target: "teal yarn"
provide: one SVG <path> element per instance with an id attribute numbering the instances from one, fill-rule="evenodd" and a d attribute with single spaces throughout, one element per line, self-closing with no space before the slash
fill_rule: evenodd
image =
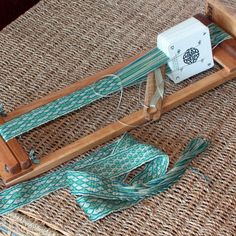
<path id="1" fill-rule="evenodd" d="M 40 161 L 35 152 L 32 148 L 29 153 L 29 157 L 32 162 L 32 163 L 37 164 L 41 163 L 40 162 Z"/>
<path id="2" fill-rule="evenodd" d="M 146 80 L 146 75 L 157 68 L 167 63 L 168 58 L 162 51 L 157 48 L 155 48 L 150 51 L 127 66 L 123 68 L 113 75 L 109 75 L 103 79 L 81 90 L 76 91 L 67 96 L 63 97 L 18 117 L 0 126 L 0 133 L 4 140 L 8 141 L 13 138 L 25 133 L 50 121 L 54 120 L 69 113 L 77 110 L 87 105 L 111 94 L 122 90 L 123 88 L 132 86 L 139 83 L 144 80 Z"/>
<path id="3" fill-rule="evenodd" d="M 16 236 L 20 236 L 16 234 L 15 233 L 11 232 L 11 230 L 3 226 L 0 226 L 0 233 L 4 233 L 4 235 Z"/>
<path id="4" fill-rule="evenodd" d="M 195 167 L 189 167 L 190 170 L 194 173 L 195 173 L 201 177 L 203 177 L 201 178 L 205 180 L 203 181 L 205 181 L 210 185 L 212 183 L 212 179 L 203 173 L 202 171 Z"/>
<path id="5" fill-rule="evenodd" d="M 211 42 L 213 48 L 217 46 L 219 44 L 225 40 L 233 38 L 221 28 L 215 24 L 213 23 L 211 23 L 208 27 L 210 32 Z"/>
<path id="6" fill-rule="evenodd" d="M 150 145 L 141 143 L 126 133 L 123 137 L 116 141 L 103 147 L 85 158 L 63 167 L 59 170 L 45 175 L 16 185 L 0 192 L 0 215 L 5 214 L 34 201 L 50 193 L 62 188 L 68 188 L 72 194 L 76 196 L 76 201 L 86 214 L 90 220 L 95 221 L 104 217 L 111 213 L 130 207 L 134 205 L 145 198 L 152 197 L 168 189 L 181 178 L 188 167 L 191 160 L 205 150 L 208 146 L 208 142 L 201 138 L 191 140 L 172 169 L 168 171 L 169 159 L 168 155 L 154 147 Z M 145 164 L 144 169 L 128 181 L 126 179 L 130 172 Z"/>
<path id="7" fill-rule="evenodd" d="M 112 74 L 94 84 L 70 94 L 29 112 L 3 124 L 4 125 L 0 125 L 0 133 L 4 140 L 8 141 L 13 138 L 25 133 L 33 129 L 79 109 L 98 100 L 102 97 L 106 97 L 111 94 L 120 91 L 124 88 L 138 84 L 146 79 L 147 74 L 159 68 L 167 63 L 169 59 L 162 51 L 157 48 L 154 48 L 141 57 L 120 70 L 112 76 Z M 232 37 L 221 29 L 221 28 L 214 24 L 210 24 L 209 27 L 212 45 L 214 47 L 224 40 L 231 38 Z M 167 66 L 167 72 L 170 72 L 170 68 Z"/>

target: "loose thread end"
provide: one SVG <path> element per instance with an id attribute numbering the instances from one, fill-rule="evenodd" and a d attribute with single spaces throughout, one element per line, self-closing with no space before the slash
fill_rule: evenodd
<path id="1" fill-rule="evenodd" d="M 176 166 L 181 166 L 186 165 L 195 157 L 204 151 L 209 147 L 210 142 L 204 138 L 200 137 L 199 138 L 195 138 L 190 141 L 182 153 L 181 157 Z"/>
<path id="2" fill-rule="evenodd" d="M 34 150 L 32 148 L 29 153 L 29 157 L 31 161 L 35 164 L 39 164 L 40 162 L 40 161 L 37 156 Z"/>
<path id="3" fill-rule="evenodd" d="M 202 171 L 195 167 L 190 166 L 189 169 L 193 172 L 197 174 L 203 178 L 208 184 L 211 184 L 212 183 L 212 179 L 208 176 L 203 173 Z"/>

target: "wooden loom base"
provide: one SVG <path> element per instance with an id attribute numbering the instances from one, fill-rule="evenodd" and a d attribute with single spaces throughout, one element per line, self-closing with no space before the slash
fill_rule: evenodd
<path id="1" fill-rule="evenodd" d="M 13 175 L 9 174 L 4 176 L 4 180 L 7 186 L 15 184 L 37 176 L 84 153 L 122 134 L 127 131 L 132 129 L 136 126 L 140 125 L 146 122 L 145 113 L 143 109 L 142 109 L 127 116 L 119 121 L 114 122 L 99 130 L 98 130 L 91 134 L 81 138 L 77 141 L 66 146 L 42 158 L 40 164 L 34 165 L 32 166 L 32 170 L 27 172 L 20 176 Z M 163 114 L 191 100 L 208 91 L 213 89 L 226 82 L 236 77 L 236 70 L 233 72 L 228 72 L 224 69 L 223 69 L 194 83 L 164 98 L 162 108 L 162 114 Z"/>
<path id="2" fill-rule="evenodd" d="M 33 178 L 88 151 L 124 133 L 145 122 L 150 119 L 159 119 L 161 115 L 189 101 L 210 90 L 215 88 L 228 81 L 236 77 L 236 39 L 232 39 L 224 42 L 214 51 L 214 59 L 224 68 L 217 72 L 202 79 L 164 98 L 161 102 L 161 110 L 151 109 L 148 110 L 142 109 L 127 116 L 120 120 L 110 124 L 103 128 L 87 136 L 83 137 L 77 141 L 50 154 L 42 158 L 40 163 L 36 165 L 32 164 L 30 167 L 20 171 L 18 170 L 19 166 L 15 161 L 15 159 L 24 167 L 23 163 L 27 163 L 28 158 L 25 154 L 23 148 L 19 146 L 16 139 L 11 142 L 4 143 L 4 141 L 0 138 L 0 149 L 4 150 L 8 153 L 3 159 L 12 154 L 11 159 L 7 160 L 15 172 L 16 169 L 18 173 L 14 174 L 4 170 L 4 161 L 0 163 L 0 174 L 4 182 L 8 186 Z M 83 80 L 71 85 L 64 89 L 49 95 L 30 104 L 22 107 L 8 114 L 8 116 L 3 120 L 6 122 L 30 111 L 71 93 L 79 89 L 81 89 L 103 78 L 108 74 L 112 74 L 119 70 L 144 54 L 142 53 L 123 62 L 100 72 Z M 235 29 L 235 17 L 232 15 L 233 20 L 228 20 L 226 29 L 230 32 L 230 28 Z M 209 0 L 210 7 L 218 12 L 218 0 Z M 221 17 L 228 17 L 229 13 L 222 11 L 221 13 Z M 217 13 L 213 18 L 217 21 Z M 24 154 L 24 158 L 20 158 L 22 153 Z M 217 3 L 215 9 L 214 6 L 215 2 Z M 233 31 L 232 35 L 236 36 Z"/>

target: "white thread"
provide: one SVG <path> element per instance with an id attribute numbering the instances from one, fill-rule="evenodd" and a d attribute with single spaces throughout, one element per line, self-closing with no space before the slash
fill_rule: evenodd
<path id="1" fill-rule="evenodd" d="M 127 132 L 125 132 L 118 140 L 116 143 L 115 147 L 113 149 L 110 154 L 111 155 L 114 153 L 117 147 L 124 137 L 126 136 Z"/>
<path id="2" fill-rule="evenodd" d="M 118 112 L 121 105 L 122 100 L 124 91 L 124 89 L 121 78 L 118 75 L 114 74 L 108 74 L 101 77 L 104 78 L 109 77 L 109 76 L 117 78 L 120 80 L 120 95 L 118 104 L 116 110 L 115 114 L 116 118 L 116 121 L 123 125 L 127 126 L 128 127 L 137 128 L 142 126 L 144 125 L 134 125 L 128 124 L 123 122 L 117 118 Z M 141 107 L 147 108 L 147 109 L 151 107 L 146 105 L 141 101 L 141 86 L 143 82 L 142 80 L 139 84 L 138 102 L 143 106 Z M 110 97 L 112 96 L 106 95 L 104 95 L 97 92 L 94 88 L 94 84 L 92 84 L 92 88 L 95 94 L 101 97 L 102 98 L 106 97 Z M 147 120 L 149 120 L 146 117 L 144 118 Z M 174 59 L 170 59 L 169 61 L 173 60 Z M 178 55 L 181 56 L 182 54 Z"/>
<path id="3" fill-rule="evenodd" d="M 122 92 L 123 90 L 123 86 L 121 78 L 117 75 L 115 74 L 108 74 L 101 77 L 101 79 L 103 79 L 107 77 L 114 77 L 119 79 L 120 81 L 120 87 Z M 111 94 L 110 96 L 108 95 L 104 95 L 99 93 L 95 91 L 94 86 L 95 82 L 94 84 L 93 82 L 92 87 L 94 93 L 102 98 L 107 97 L 111 97 Z"/>

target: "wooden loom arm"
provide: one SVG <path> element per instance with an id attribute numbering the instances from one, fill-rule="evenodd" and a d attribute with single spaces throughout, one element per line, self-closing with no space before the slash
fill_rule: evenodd
<path id="1" fill-rule="evenodd" d="M 236 38 L 236 9 L 232 7 L 228 6 L 225 5 L 222 1 L 218 0 L 207 0 L 206 13 L 208 17 L 218 25 L 228 32 L 230 34 Z"/>
<path id="2" fill-rule="evenodd" d="M 32 178 L 45 172 L 101 144 L 109 140 L 118 136 L 123 133 L 132 129 L 136 125 L 142 124 L 146 121 L 144 111 L 140 110 L 122 119 L 121 122 L 115 122 L 87 136 L 82 138 L 75 142 L 42 158 L 41 163 L 33 166 L 27 170 L 15 175 L 4 172 L 2 177 L 6 180 L 6 184 L 10 185 Z M 162 114 L 198 96 L 203 93 L 208 91 L 236 77 L 235 42 L 234 38 L 223 43 L 214 50 L 214 59 L 224 67 L 223 69 L 179 91 L 167 97 L 163 101 Z M 107 69 L 74 84 L 64 89 L 47 96 L 32 103 L 16 110 L 10 113 L 6 119 L 8 121 L 14 118 L 71 93 L 79 89 L 81 89 L 103 78 L 103 76 L 114 73 L 140 56 L 140 54 L 124 62 Z M 208 0 L 207 9 L 207 13 L 211 20 L 220 26 L 233 36 L 236 37 L 236 10 L 229 7 L 225 7 L 219 0 Z"/>
<path id="3" fill-rule="evenodd" d="M 206 92 L 207 92 L 236 77 L 236 71 L 233 72 L 235 73 L 230 73 L 225 70 L 226 69 L 221 69 L 221 70 L 198 81 L 166 97 L 163 102 L 163 113 L 165 113 L 193 99 Z"/>
<path id="4" fill-rule="evenodd" d="M 12 178 L 8 178 L 9 180 L 6 184 L 7 186 L 12 185 L 17 183 L 37 176 L 49 170 L 82 154 L 122 134 L 123 133 L 132 129 L 136 126 L 145 123 L 145 114 L 143 109 L 138 111 L 127 116 L 119 121 L 117 121 L 99 130 L 72 143 L 67 146 L 60 149 L 46 156 L 41 159 L 41 163 L 33 166 L 33 170 L 21 176 Z M 163 114 L 197 97 L 203 93 L 215 88 L 220 85 L 236 77 L 236 70 L 232 73 L 227 72 L 225 69 L 223 69 L 198 81 L 170 95 L 163 100 L 162 114 Z"/>
<path id="5" fill-rule="evenodd" d="M 221 43 L 218 45 L 213 50 L 214 56 L 214 60 L 227 70 L 229 72 L 236 70 L 236 40 L 233 38 L 226 40 Z M 212 22 L 209 18 L 202 14 L 198 14 L 194 16 L 197 19 L 207 26 L 211 24 Z"/>

